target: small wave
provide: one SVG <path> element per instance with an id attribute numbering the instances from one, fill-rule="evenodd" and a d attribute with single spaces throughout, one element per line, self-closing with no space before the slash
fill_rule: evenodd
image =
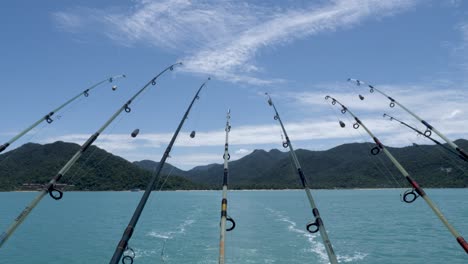
<path id="1" fill-rule="evenodd" d="M 297 223 L 292 220 L 286 216 L 284 216 L 282 212 L 277 211 L 270 208 L 265 208 L 277 217 L 276 221 L 284 222 L 288 224 L 287 228 L 290 231 L 301 235 L 307 239 L 311 247 L 305 250 L 305 251 L 314 253 L 319 256 L 322 263 L 329 263 L 329 259 L 324 245 L 320 242 L 316 241 L 318 235 L 309 233 L 304 229 L 297 229 Z M 350 262 L 359 260 L 363 260 L 368 254 L 362 253 L 357 251 L 353 256 L 345 255 L 337 255 L 337 259 L 341 262 Z"/>
<path id="2" fill-rule="evenodd" d="M 148 233 L 147 232 L 147 236 L 164 239 L 172 239 L 176 236 L 178 235 L 185 234 L 186 228 L 196 222 L 192 219 L 186 219 L 185 221 L 178 226 L 177 226 L 176 230 L 172 231 L 160 232 L 152 231 Z"/>

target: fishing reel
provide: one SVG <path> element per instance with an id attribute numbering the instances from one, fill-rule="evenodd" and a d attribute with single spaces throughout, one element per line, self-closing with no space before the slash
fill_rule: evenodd
<path id="1" fill-rule="evenodd" d="M 415 191 L 415 189 L 409 189 L 404 192 L 404 193 L 400 195 L 401 200 L 407 203 L 411 203 L 415 201 L 419 196 Z"/>
<path id="2" fill-rule="evenodd" d="M 133 249 L 127 246 L 123 254 L 124 255 L 122 259 L 122 263 L 125 264 L 132 264 L 134 260 L 135 256 L 135 253 Z"/>

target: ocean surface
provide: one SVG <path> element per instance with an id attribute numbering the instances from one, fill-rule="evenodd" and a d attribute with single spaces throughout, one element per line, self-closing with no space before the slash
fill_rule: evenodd
<path id="1" fill-rule="evenodd" d="M 312 190 L 340 263 L 422 263 L 427 264 L 454 263 L 468 263 L 468 256 L 421 198 L 410 204 L 400 202 L 400 189 L 380 190 Z M 108 263 L 121 236 L 143 192 L 66 192 L 62 200 L 56 201 L 46 196 L 15 233 L 0 250 L 0 263 L 43 263 L 52 264 L 75 263 Z M 286 190 L 282 191 L 230 191 L 228 195 L 228 214 L 236 221 L 237 227 L 226 236 L 226 263 L 329 263 L 320 235 L 307 233 L 304 226 L 313 218 L 304 190 Z M 135 263 L 218 263 L 221 191 L 178 191 L 174 192 L 153 192 L 129 244 L 136 253 Z M 427 192 L 458 231 L 468 239 L 468 189 L 428 189 Z M 12 220 L 16 217 L 37 193 L 31 192 L 0 193 L 0 232 L 4 231 Z"/>

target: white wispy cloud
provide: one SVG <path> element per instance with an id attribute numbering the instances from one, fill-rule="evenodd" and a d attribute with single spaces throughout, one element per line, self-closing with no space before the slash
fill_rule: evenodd
<path id="1" fill-rule="evenodd" d="M 169 0 L 162 1 L 140 0 L 129 9 L 109 8 L 104 10 L 80 8 L 69 12 L 62 11 L 52 14 L 60 28 L 69 28 L 71 32 L 86 25 L 87 30 L 94 30 L 102 32 L 110 38 L 124 45 L 132 45 L 136 43 L 142 43 L 175 51 L 183 56 L 182 60 L 185 64 L 183 70 L 194 73 L 209 74 L 217 78 L 234 82 L 245 82 L 259 85 L 282 81 L 281 79 L 256 77 L 264 70 L 255 63 L 256 56 L 263 48 L 285 45 L 295 40 L 324 32 L 328 32 L 350 27 L 370 18 L 387 16 L 407 9 L 415 4 L 416 0 L 335 0 L 320 4 L 305 4 L 299 8 L 286 9 L 273 6 L 261 6 L 244 2 L 227 0 L 211 1 Z"/>

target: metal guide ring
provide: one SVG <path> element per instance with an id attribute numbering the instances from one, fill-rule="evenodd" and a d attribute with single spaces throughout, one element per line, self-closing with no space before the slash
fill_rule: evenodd
<path id="1" fill-rule="evenodd" d="M 419 196 L 415 191 L 414 189 L 410 189 L 405 191 L 402 198 L 404 202 L 409 203 L 411 203 L 415 201 Z"/>
<path id="2" fill-rule="evenodd" d="M 376 146 L 377 147 L 375 147 L 371 149 L 371 153 L 372 155 L 376 155 L 380 153 L 380 148 Z"/>
<path id="3" fill-rule="evenodd" d="M 358 123 L 354 123 L 353 126 L 354 129 L 358 129 L 360 126 L 360 124 Z"/>
<path id="4" fill-rule="evenodd" d="M 317 219 L 315 222 L 311 222 L 306 225 L 306 228 L 309 233 L 315 233 L 319 231 L 319 226 L 317 222 Z M 311 230 L 311 227 L 315 227 L 315 228 Z"/>
<path id="5" fill-rule="evenodd" d="M 236 226 L 236 224 L 234 220 L 230 217 L 227 217 L 226 220 L 227 221 L 231 223 L 232 224 L 231 227 L 227 228 L 226 227 L 226 231 L 229 231 L 227 232 L 234 230 Z"/>

